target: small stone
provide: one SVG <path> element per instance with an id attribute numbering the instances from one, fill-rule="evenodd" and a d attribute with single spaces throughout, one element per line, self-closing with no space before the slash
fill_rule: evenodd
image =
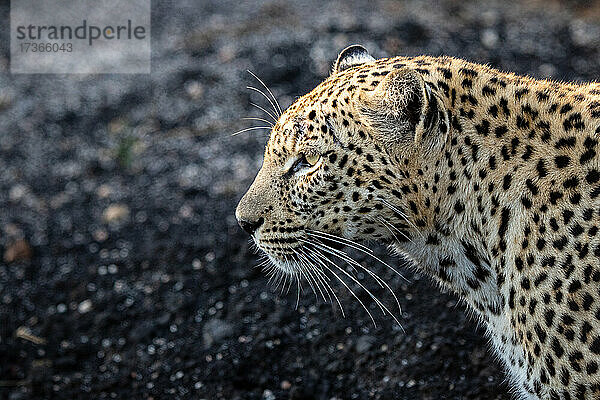
<path id="1" fill-rule="evenodd" d="M 276 398 L 274 394 L 271 390 L 265 389 L 263 393 L 262 398 L 264 400 L 275 400 Z"/>
<path id="2" fill-rule="evenodd" d="M 96 193 L 99 198 L 104 199 L 108 198 L 113 192 L 112 188 L 109 185 L 105 184 L 101 184 L 97 189 Z"/>
<path id="3" fill-rule="evenodd" d="M 104 229 L 96 229 L 92 234 L 95 241 L 100 242 L 104 242 L 108 237 L 108 232 Z"/>
<path id="4" fill-rule="evenodd" d="M 489 49 L 495 48 L 497 44 L 499 39 L 498 35 L 495 30 L 491 29 L 485 29 L 482 33 L 481 37 L 481 41 L 484 47 L 485 47 Z"/>
<path id="5" fill-rule="evenodd" d="M 289 390 L 292 386 L 291 382 L 287 381 L 289 380 L 285 380 L 281 382 L 281 389 L 284 390 Z"/>
<path id="6" fill-rule="evenodd" d="M 587 47 L 593 47 L 596 42 L 598 33 L 594 26 L 585 22 L 585 21 L 578 19 L 573 21 L 569 27 L 570 36 L 574 44 L 578 46 Z"/>
<path id="7" fill-rule="evenodd" d="M 203 338 L 205 347 L 210 347 L 213 343 L 217 343 L 228 337 L 232 336 L 234 332 L 233 325 L 226 321 L 218 319 L 211 319 L 204 325 L 203 330 Z"/>
<path id="8" fill-rule="evenodd" d="M 364 353 L 368 352 L 371 348 L 375 341 L 375 339 L 373 336 L 363 335 L 358 338 L 355 345 L 355 349 L 357 353 Z"/>
<path id="9" fill-rule="evenodd" d="M 546 78 L 550 78 L 556 75 L 557 71 L 557 69 L 553 64 L 547 63 L 542 63 L 538 68 L 542 77 Z"/>
<path id="10" fill-rule="evenodd" d="M 28 242 L 24 239 L 18 239 L 7 247 L 4 253 L 4 262 L 9 263 L 23 261 L 27 261 L 31 259 L 32 255 L 32 250 Z"/>
<path id="11" fill-rule="evenodd" d="M 22 200 L 28 191 L 27 187 L 21 184 L 16 184 L 10 188 L 9 195 L 9 199 L 12 201 L 16 202 Z"/>
<path id="12" fill-rule="evenodd" d="M 78 310 L 80 314 L 84 314 L 92 310 L 92 301 L 89 299 L 87 299 L 83 301 L 78 305 Z"/>
<path id="13" fill-rule="evenodd" d="M 202 95 L 204 91 L 204 89 L 201 83 L 197 81 L 193 80 L 185 83 L 185 90 L 187 94 L 190 98 L 194 100 L 198 100 Z"/>
<path id="14" fill-rule="evenodd" d="M 106 208 L 103 214 L 102 218 L 105 223 L 116 223 L 121 222 L 125 220 L 129 217 L 130 212 L 128 207 L 124 204 L 113 204 Z"/>

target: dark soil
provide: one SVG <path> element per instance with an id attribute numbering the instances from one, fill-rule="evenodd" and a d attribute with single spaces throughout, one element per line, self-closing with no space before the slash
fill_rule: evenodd
<path id="1" fill-rule="evenodd" d="M 400 328 L 369 303 L 378 325 L 374 327 L 365 311 L 345 290 L 339 290 L 346 317 L 336 307 L 316 301 L 310 290 L 305 290 L 296 309 L 295 291 L 282 295 L 270 288 L 244 233 L 238 228 L 232 211 L 260 166 L 265 134 L 255 131 L 231 138 L 230 133 L 250 125 L 241 117 L 259 115 L 249 102 L 266 103 L 244 87 L 256 84 L 245 69 L 253 70 L 269 84 L 285 107 L 324 78 L 339 50 L 351 43 L 363 43 L 377 57 L 399 54 L 451 55 L 532 76 L 569 80 L 590 80 L 600 77 L 599 10 L 582 1 L 514 3 L 461 1 L 263 2 L 169 0 L 153 2 L 153 74 L 118 76 L 8 75 L 8 23 L 2 26 L 0 48 L 0 346 L 0 400 L 8 399 L 335 399 L 510 399 L 501 368 L 489 351 L 483 332 L 454 296 L 440 293 L 428 280 L 405 270 L 410 283 L 371 263 L 395 289 L 403 309 Z M 0 6 L 2 21 L 8 21 L 7 1 Z M 401 263 L 377 249 L 389 263 Z"/>

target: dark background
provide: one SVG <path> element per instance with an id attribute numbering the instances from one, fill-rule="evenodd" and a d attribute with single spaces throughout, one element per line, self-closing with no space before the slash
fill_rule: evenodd
<path id="1" fill-rule="evenodd" d="M 509 390 L 500 366 L 488 350 L 484 332 L 454 296 L 443 294 L 426 279 L 405 269 L 409 284 L 377 265 L 371 264 L 394 287 L 403 307 L 402 328 L 376 313 L 377 327 L 346 291 L 338 290 L 346 312 L 345 320 L 337 308 L 316 301 L 308 289 L 295 310 L 295 291 L 282 295 L 270 288 L 244 233 L 235 225 L 234 207 L 260 167 L 266 132 L 254 131 L 231 138 L 230 133 L 252 125 L 243 116 L 261 116 L 249 103 L 268 104 L 244 86 L 257 84 L 245 70 L 252 70 L 269 84 L 284 107 L 325 78 L 339 50 L 352 43 L 363 43 L 375 57 L 422 54 L 455 56 L 536 77 L 564 80 L 594 80 L 600 73 L 600 5 L 590 2 L 363 1 L 359 2 L 281 1 L 153 1 L 153 72 L 149 75 L 9 75 L 8 2 L 0 4 L 3 24 L 0 51 L 0 399 L 288 399 L 509 399 Z M 389 263 L 400 263 L 378 249 Z"/>

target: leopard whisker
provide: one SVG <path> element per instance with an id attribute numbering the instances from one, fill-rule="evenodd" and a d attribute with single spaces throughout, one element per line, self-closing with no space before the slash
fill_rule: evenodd
<path id="1" fill-rule="evenodd" d="M 310 259 L 306 255 L 301 248 L 296 250 L 299 256 L 307 269 L 307 273 L 313 276 L 313 281 L 314 279 L 316 285 L 319 290 L 324 302 L 327 302 L 323 289 L 324 289 L 328 297 L 330 303 L 332 300 L 330 295 L 327 291 L 326 287 L 323 284 L 323 288 L 321 290 L 322 282 L 322 278 L 319 270 L 315 267 Z"/>
<path id="2" fill-rule="evenodd" d="M 305 267 L 301 262 L 300 265 L 303 268 L 298 268 L 296 269 L 301 276 L 307 281 L 313 292 L 317 301 L 318 301 L 318 296 L 314 285 L 312 279 L 311 281 L 311 277 Z M 297 251 L 293 250 L 295 255 L 297 255 Z"/>
<path id="3" fill-rule="evenodd" d="M 348 239 L 318 231 L 311 230 L 307 232 L 307 235 L 312 235 L 321 239 L 328 240 L 342 244 L 360 251 L 375 260 L 379 262 L 395 273 L 403 279 L 408 282 L 410 281 L 402 275 L 399 271 L 375 255 L 374 255 L 372 250 L 367 248 L 364 246 L 353 242 Z M 362 249 L 366 248 L 368 251 Z"/>
<path id="4" fill-rule="evenodd" d="M 247 86 L 246 89 L 252 90 L 257 92 L 259 93 L 267 99 L 276 115 L 278 114 L 278 111 L 273 102 L 266 94 L 259 89 L 252 86 Z"/>
<path id="5" fill-rule="evenodd" d="M 388 221 L 386 221 L 383 217 L 379 216 L 378 215 L 378 219 L 383 225 L 393 236 L 396 240 L 396 241 L 400 242 L 400 241 L 396 235 L 393 230 L 394 230 L 400 234 L 410 242 L 414 244 L 413 240 Z"/>
<path id="6" fill-rule="evenodd" d="M 266 119 L 257 117 L 244 117 L 243 120 L 254 120 L 264 122 L 270 125 L 271 129 L 274 127 L 273 123 L 270 121 Z"/>
<path id="7" fill-rule="evenodd" d="M 236 136 L 240 134 L 245 132 L 254 130 L 263 129 L 271 130 L 273 128 L 266 126 L 260 126 L 258 127 L 251 127 L 240 130 L 231 134 L 231 136 Z"/>
<path id="8" fill-rule="evenodd" d="M 259 81 L 268 92 L 271 96 L 275 102 L 279 111 L 279 115 L 281 115 L 283 112 L 276 98 L 268 87 L 259 77 L 249 70 L 247 70 L 253 77 Z"/>
<path id="9" fill-rule="evenodd" d="M 401 305 L 395 293 L 388 283 L 377 274 L 361 264 L 352 258 L 346 253 L 340 250 L 331 247 L 324 243 L 320 242 L 319 244 L 325 248 L 327 252 L 332 255 L 342 259 L 348 263 L 350 263 L 358 267 L 363 270 L 368 274 L 378 283 L 380 287 L 385 288 L 390 292 L 394 299 L 398 308 L 400 317 L 402 314 Z"/>
<path id="10" fill-rule="evenodd" d="M 380 201 L 398 215 L 411 226 L 414 228 L 418 235 L 419 234 L 424 240 L 425 238 L 424 236 L 413 222 L 409 220 L 406 214 L 400 210 L 395 206 L 386 200 L 381 198 L 378 198 L 379 202 Z"/>
<path id="11" fill-rule="evenodd" d="M 345 317 L 345 313 L 342 305 L 340 300 L 336 293 L 332 287 L 329 283 L 330 279 L 329 278 L 322 269 L 317 268 L 317 264 L 319 264 L 319 260 L 315 258 L 315 256 L 307 252 L 302 251 L 306 257 L 314 263 L 313 265 L 318 276 L 319 276 L 322 283 L 325 289 L 328 294 L 330 301 L 333 305 L 331 294 L 337 303 L 341 311 L 343 319 Z"/>
<path id="12" fill-rule="evenodd" d="M 300 297 L 301 285 L 300 280 L 297 275 L 294 275 L 295 279 L 296 277 L 297 291 L 296 305 L 295 307 L 296 311 L 298 309 Z"/>
<path id="13" fill-rule="evenodd" d="M 304 269 L 305 272 L 308 277 L 312 278 L 313 281 L 315 286 L 321 295 L 323 299 L 324 302 L 328 302 L 327 301 L 319 283 L 316 276 L 313 273 L 314 271 L 306 259 L 303 254 L 301 254 L 298 250 L 294 249 L 294 251 L 298 257 L 299 258 L 299 262 Z M 318 298 L 315 292 L 315 296 Z"/>
<path id="14" fill-rule="evenodd" d="M 270 117 L 272 118 L 274 123 L 276 124 L 277 122 L 277 118 L 269 111 L 259 105 L 252 102 L 249 104 L 259 109 L 265 113 Z"/>
<path id="15" fill-rule="evenodd" d="M 364 271 L 370 276 L 378 283 L 380 287 L 385 288 L 391 293 L 395 301 L 399 311 L 400 317 L 402 314 L 401 306 L 399 300 L 394 292 L 390 286 L 378 275 L 353 259 L 345 253 L 339 250 L 333 248 L 323 243 L 311 242 L 307 242 L 318 248 L 323 251 L 341 259 L 348 263 L 358 267 Z M 386 310 L 396 321 L 400 325 L 399 321 L 396 318 L 387 307 L 384 306 Z M 375 299 L 374 300 L 380 305 L 380 309 L 382 307 L 383 303 Z"/>
<path id="16" fill-rule="evenodd" d="M 326 264 L 323 260 L 333 264 L 337 268 L 344 272 L 345 272 L 334 263 L 326 257 L 316 250 L 313 250 L 316 257 L 321 260 L 320 263 L 322 267 L 329 271 L 332 275 L 336 277 L 341 284 L 346 288 L 359 303 L 363 308 L 369 316 L 374 326 L 377 327 L 377 325 L 371 313 L 365 305 L 356 294 L 339 275 L 338 275 L 330 268 Z"/>
<path id="17" fill-rule="evenodd" d="M 342 244 L 355 248 L 355 249 L 365 251 L 363 252 L 373 253 L 373 250 L 361 244 L 346 238 L 339 236 L 316 230 L 310 230 L 310 229 L 306 232 L 317 234 L 323 236 L 332 240 L 337 240 L 341 241 L 340 244 Z"/>
<path id="18" fill-rule="evenodd" d="M 396 319 L 389 309 L 367 288 L 359 281 L 338 265 L 327 259 L 331 262 L 344 274 L 352 280 L 356 284 L 364 290 L 375 302 L 381 309 L 385 315 L 386 312 L 392 316 L 392 318 Z M 312 245 L 324 251 L 324 248 L 320 247 L 318 244 L 312 243 Z"/>

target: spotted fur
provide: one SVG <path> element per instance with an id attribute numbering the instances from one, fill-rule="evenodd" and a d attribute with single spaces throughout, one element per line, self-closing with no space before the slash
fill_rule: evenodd
<path id="1" fill-rule="evenodd" d="M 600 399 L 600 261 L 600 85 L 593 83 L 579 85 L 535 80 L 449 57 L 399 57 L 374 60 L 361 48 L 354 47 L 346 60 L 342 53 L 330 77 L 287 109 L 276 123 L 266 148 L 263 167 L 235 212 L 239 220 L 252 222 L 254 240 L 276 265 L 294 272 L 294 249 L 302 249 L 308 230 L 317 230 L 353 240 L 377 240 L 388 242 L 443 286 L 455 292 L 474 310 L 488 330 L 495 351 L 503 362 L 518 399 Z M 306 154 L 320 157 L 315 166 L 305 163 Z"/>

